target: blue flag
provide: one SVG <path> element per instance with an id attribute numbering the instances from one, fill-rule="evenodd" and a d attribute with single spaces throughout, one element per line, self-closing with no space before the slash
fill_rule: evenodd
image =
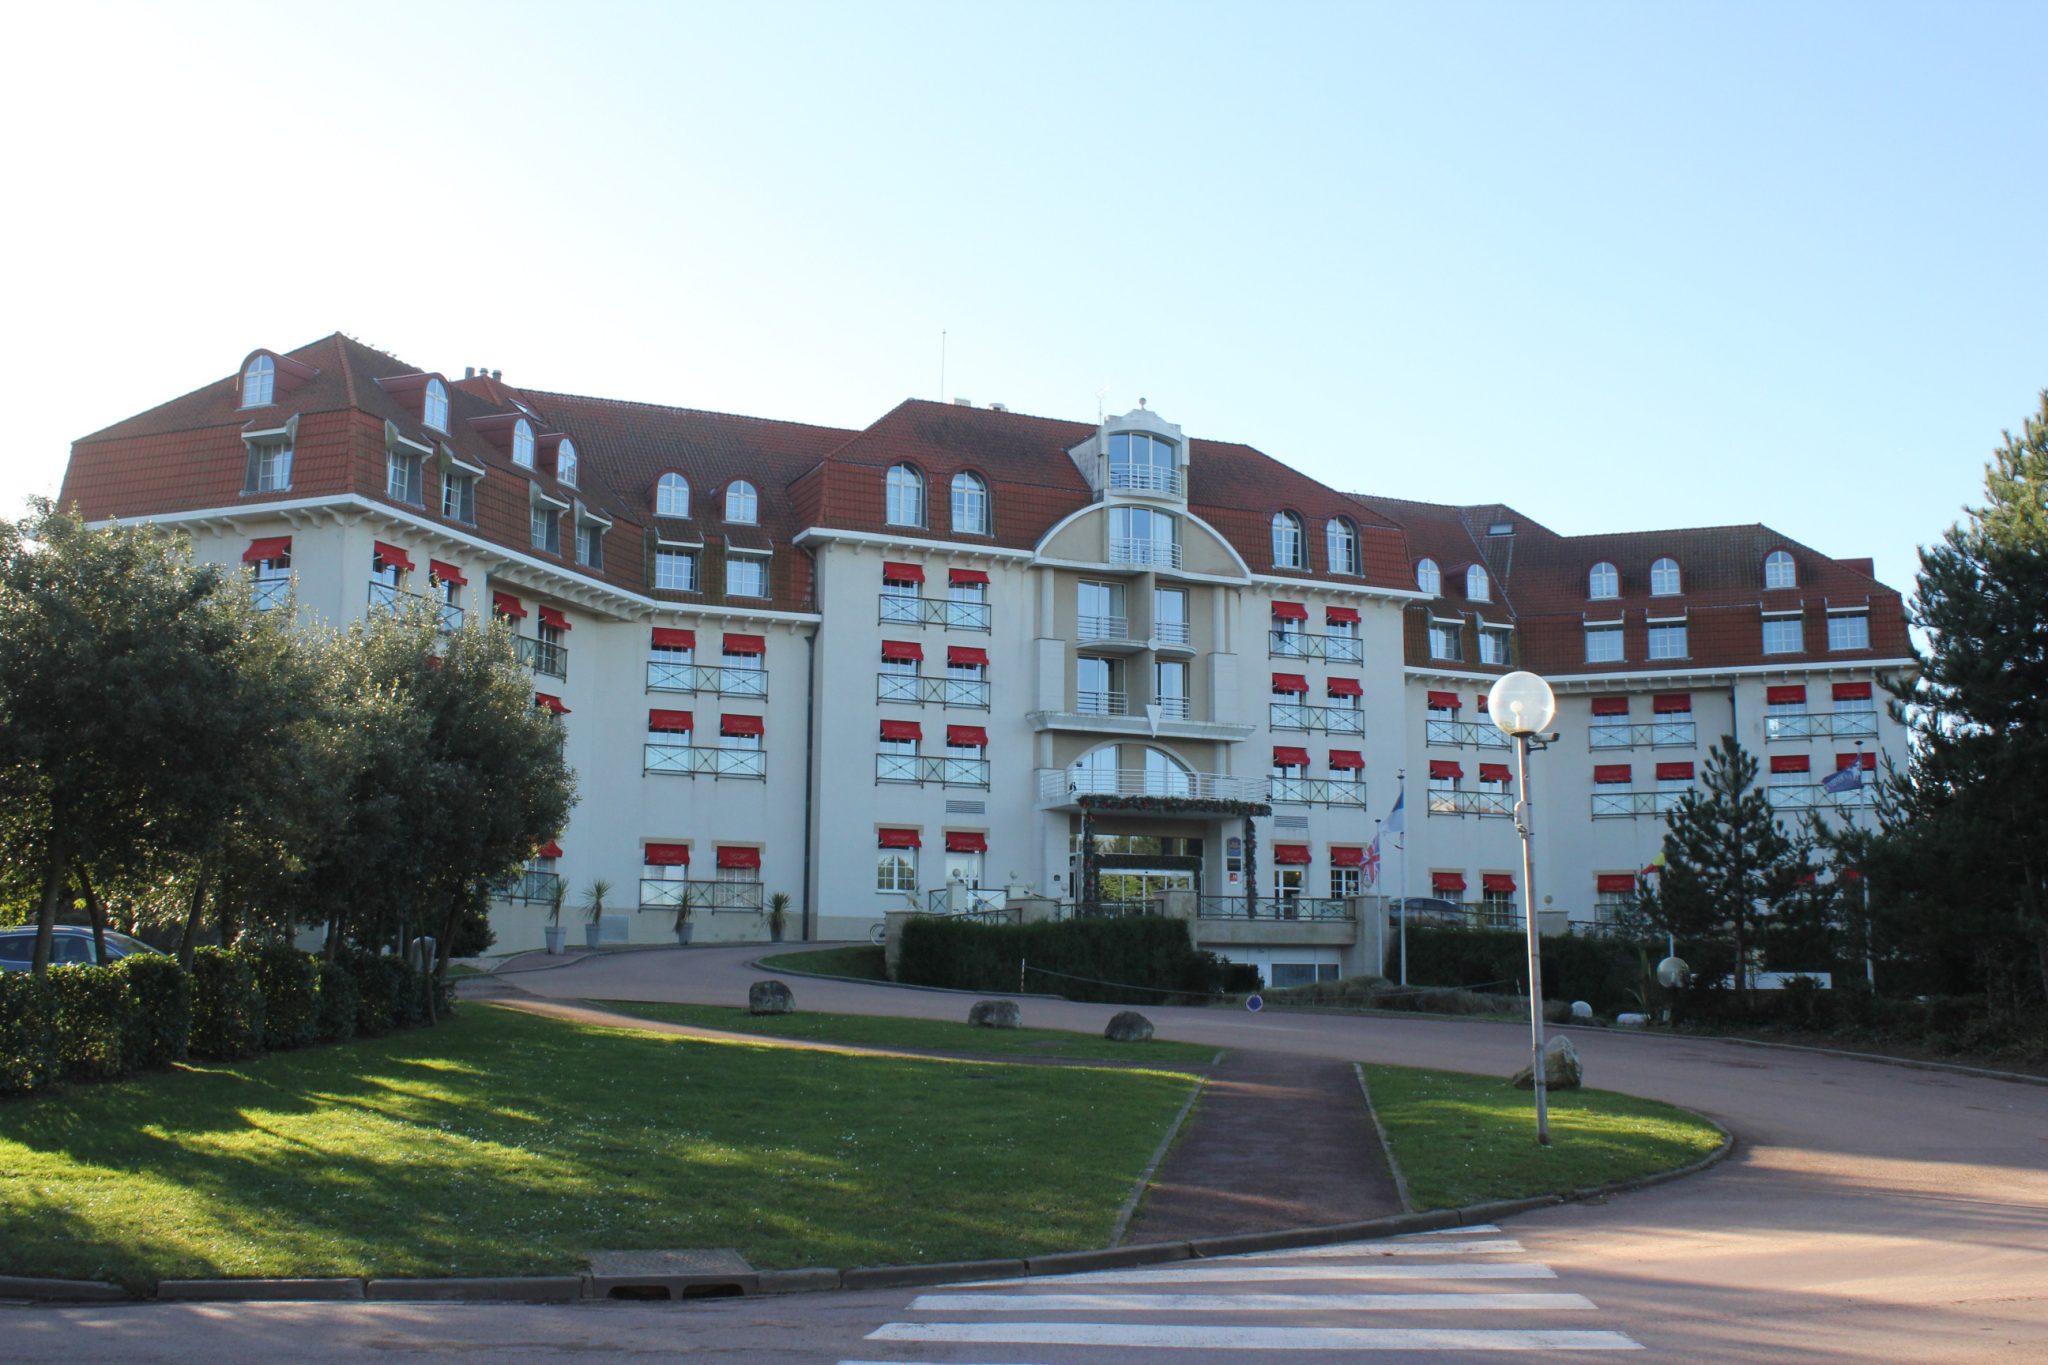
<path id="1" fill-rule="evenodd" d="M 1861 753 L 1851 756 L 1854 761 L 1841 767 L 1821 783 L 1823 790 L 1832 794 L 1839 794 L 1859 789 L 1862 784 L 1862 758 Z"/>
<path id="2" fill-rule="evenodd" d="M 1384 832 L 1395 833 L 1402 833 L 1405 829 L 1404 803 L 1405 799 L 1405 783 L 1397 792 L 1397 799 L 1383 826 Z"/>

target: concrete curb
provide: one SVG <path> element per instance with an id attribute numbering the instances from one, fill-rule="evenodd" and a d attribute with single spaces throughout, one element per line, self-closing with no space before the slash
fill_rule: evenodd
<path id="1" fill-rule="evenodd" d="M 1942 1072 L 2037 1086 L 2048 1086 L 2048 1077 L 1951 1063 L 1808 1045 L 1777 1042 L 1724 1035 L 1681 1034 L 1660 1031 L 1609 1029 L 1600 1032 L 1637 1037 L 1652 1037 L 1675 1041 L 1718 1042 L 1750 1047 L 1800 1052 L 1862 1061 L 1911 1069 Z"/>
<path id="2" fill-rule="evenodd" d="M 914 1265 L 864 1267 L 845 1270 L 840 1273 L 841 1287 L 848 1291 L 922 1286 L 966 1280 L 1020 1277 L 1028 1273 L 1024 1259 L 1005 1259 L 947 1262 Z"/>
<path id="3" fill-rule="evenodd" d="M 203 1279 L 158 1281 L 155 1298 L 164 1301 L 359 1301 L 365 1298 L 364 1281 L 353 1278 L 278 1278 L 274 1279 Z"/>
<path id="4" fill-rule="evenodd" d="M 1207 1087 L 1207 1078 L 1203 1077 L 1191 1090 L 1137 1181 L 1132 1192 L 1120 1209 L 1111 1232 L 1110 1246 L 1114 1248 L 1119 1246 L 1154 1176 L 1180 1133 L 1188 1115 Z"/>
<path id="5" fill-rule="evenodd" d="M 366 1298 L 376 1301 L 449 1301 L 534 1303 L 575 1301 L 586 1297 L 586 1278 L 578 1275 L 528 1277 L 465 1277 L 370 1279 L 366 1286 Z"/>
<path id="6" fill-rule="evenodd" d="M 134 1297 L 120 1285 L 97 1281 L 15 1276 L 0 1276 L 0 1299 L 14 1299 L 54 1303 L 119 1301 Z"/>
<path id="7" fill-rule="evenodd" d="M 1354 1063 L 1354 1069 L 1394 1185 L 1404 1213 L 1414 1212 L 1414 1206 L 1404 1173 L 1394 1152 L 1391 1142 L 1372 1102 L 1362 1063 Z"/>
<path id="8" fill-rule="evenodd" d="M 930 993 L 950 994 L 989 999 L 1041 1000 L 1066 1002 L 1067 997 L 1050 993 L 996 992 L 949 988 L 810 972 L 783 966 L 767 967 L 759 958 L 746 962 L 748 969 L 813 979 L 833 981 L 865 986 Z M 845 946 L 865 946 L 854 944 Z"/>

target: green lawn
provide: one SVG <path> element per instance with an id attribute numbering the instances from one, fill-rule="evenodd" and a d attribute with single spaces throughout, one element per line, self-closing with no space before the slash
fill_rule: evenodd
<path id="1" fill-rule="evenodd" d="M 870 945 L 851 945 L 780 954 L 759 959 L 763 967 L 779 971 L 882 981 L 888 980 L 885 962 L 885 949 Z"/>
<path id="2" fill-rule="evenodd" d="M 1720 1132 L 1704 1119 L 1670 1105 L 1599 1090 L 1552 1092 L 1549 1097 L 1550 1147 L 1536 1145 L 1532 1095 L 1494 1077 L 1369 1065 L 1364 1067 L 1374 1108 L 1398 1159 L 1417 1210 L 1531 1196 L 1626 1180 L 1687 1164 L 1714 1151 L 1722 1141 Z"/>
<path id="3" fill-rule="evenodd" d="M 756 1017 L 730 1007 L 633 1001 L 599 1000 L 590 1003 L 640 1018 L 772 1037 L 879 1047 L 1052 1058 L 1138 1062 L 1160 1065 L 1208 1064 L 1218 1053 L 1216 1047 L 1156 1039 L 1137 1043 L 1115 1043 L 1095 1034 L 1039 1029 L 986 1029 L 961 1022 L 807 1012 Z"/>
<path id="4" fill-rule="evenodd" d="M 1166 1072 L 855 1057 L 581 1026 L 470 1003 L 440 1028 L 224 1065 L 196 1066 L 0 1104 L 0 1273 L 118 1279 L 133 1286 L 183 1276 L 454 1275 L 576 1272 L 588 1250 L 734 1247 L 760 1267 L 866 1264 L 1023 1254 L 1105 1245 L 1119 1210 L 1193 1082 Z"/>

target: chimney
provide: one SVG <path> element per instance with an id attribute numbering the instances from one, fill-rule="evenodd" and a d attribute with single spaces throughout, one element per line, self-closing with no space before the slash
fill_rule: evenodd
<path id="1" fill-rule="evenodd" d="M 991 402 L 988 406 L 989 410 L 997 412 L 1009 412 L 1007 404 L 1000 402 Z"/>
<path id="2" fill-rule="evenodd" d="M 476 374 L 476 370 L 474 366 L 465 366 L 464 381 L 473 380 Z"/>
<path id="3" fill-rule="evenodd" d="M 973 403 L 970 398 L 956 396 L 953 400 L 953 405 L 972 408 Z"/>
<path id="4" fill-rule="evenodd" d="M 498 381 L 502 379 L 502 370 L 495 369 L 490 372 L 490 376 L 493 381 Z"/>

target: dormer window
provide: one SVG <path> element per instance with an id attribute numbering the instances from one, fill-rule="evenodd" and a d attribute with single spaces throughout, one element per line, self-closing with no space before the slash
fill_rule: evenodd
<path id="1" fill-rule="evenodd" d="M 1490 599 L 1490 587 L 1486 570 L 1481 565 L 1471 565 L 1466 572 L 1465 590 L 1467 598 L 1474 601 L 1486 601 Z"/>
<path id="2" fill-rule="evenodd" d="M 917 470 L 906 464 L 891 466 L 886 475 L 886 521 L 891 525 L 920 526 L 924 525 L 924 480 Z"/>
<path id="3" fill-rule="evenodd" d="M 572 487 L 577 486 L 578 466 L 577 453 L 572 441 L 565 438 L 559 443 L 556 454 L 556 477 L 559 482 Z"/>
<path id="4" fill-rule="evenodd" d="M 1357 576 L 1361 573 L 1358 530 L 1348 518 L 1338 517 L 1328 521 L 1326 525 L 1326 550 L 1328 568 L 1331 573 Z"/>
<path id="5" fill-rule="evenodd" d="M 728 522 L 743 524 L 755 524 L 758 520 L 758 495 L 753 485 L 745 480 L 735 480 L 726 488 L 724 518 Z"/>
<path id="6" fill-rule="evenodd" d="M 1681 576 L 1679 567 L 1675 560 L 1664 556 L 1653 563 L 1650 574 L 1652 595 L 1662 596 L 1677 595 L 1681 592 Z"/>
<path id="7" fill-rule="evenodd" d="M 1766 589 L 1792 588 L 1797 586 L 1797 574 L 1795 562 L 1789 552 L 1778 550 L 1769 554 L 1764 562 L 1764 585 Z"/>
<path id="8" fill-rule="evenodd" d="M 976 475 L 964 472 L 954 476 L 950 488 L 952 529 L 959 534 L 990 535 L 988 492 L 986 484 Z"/>
<path id="9" fill-rule="evenodd" d="M 1441 596 L 1441 574 L 1438 564 L 1433 559 L 1424 557 L 1416 564 L 1416 579 L 1418 589 L 1431 596 Z"/>
<path id="10" fill-rule="evenodd" d="M 1617 567 L 1611 562 L 1602 561 L 1594 565 L 1589 572 L 1588 587 L 1588 598 L 1599 600 L 1618 598 L 1619 594 L 1619 579 Z"/>
<path id="11" fill-rule="evenodd" d="M 448 430 L 449 410 L 447 390 L 442 381 L 437 378 L 429 380 L 424 392 L 422 418 L 425 425 L 444 434 Z"/>
<path id="12" fill-rule="evenodd" d="M 1111 489 L 1155 492 L 1176 492 L 1175 447 L 1170 442 L 1146 432 L 1124 432 L 1109 437 L 1110 467 L 1110 485 Z"/>
<path id="13" fill-rule="evenodd" d="M 274 400 L 276 367 L 275 362 L 270 356 L 260 354 L 251 358 L 242 375 L 242 407 L 250 408 L 270 405 Z"/>
<path id="14" fill-rule="evenodd" d="M 690 490 L 687 480 L 678 473 L 671 472 L 663 475 L 657 483 L 656 514 L 664 517 L 687 518 L 690 514 L 689 510 Z"/>
<path id="15" fill-rule="evenodd" d="M 536 442 L 533 427 L 526 419 L 522 418 L 515 423 L 512 444 L 512 458 L 515 465 L 530 469 L 534 467 Z"/>
<path id="16" fill-rule="evenodd" d="M 1304 570 L 1307 566 L 1301 519 L 1293 513 L 1283 511 L 1274 515 L 1271 524 L 1272 552 L 1274 567 Z"/>

